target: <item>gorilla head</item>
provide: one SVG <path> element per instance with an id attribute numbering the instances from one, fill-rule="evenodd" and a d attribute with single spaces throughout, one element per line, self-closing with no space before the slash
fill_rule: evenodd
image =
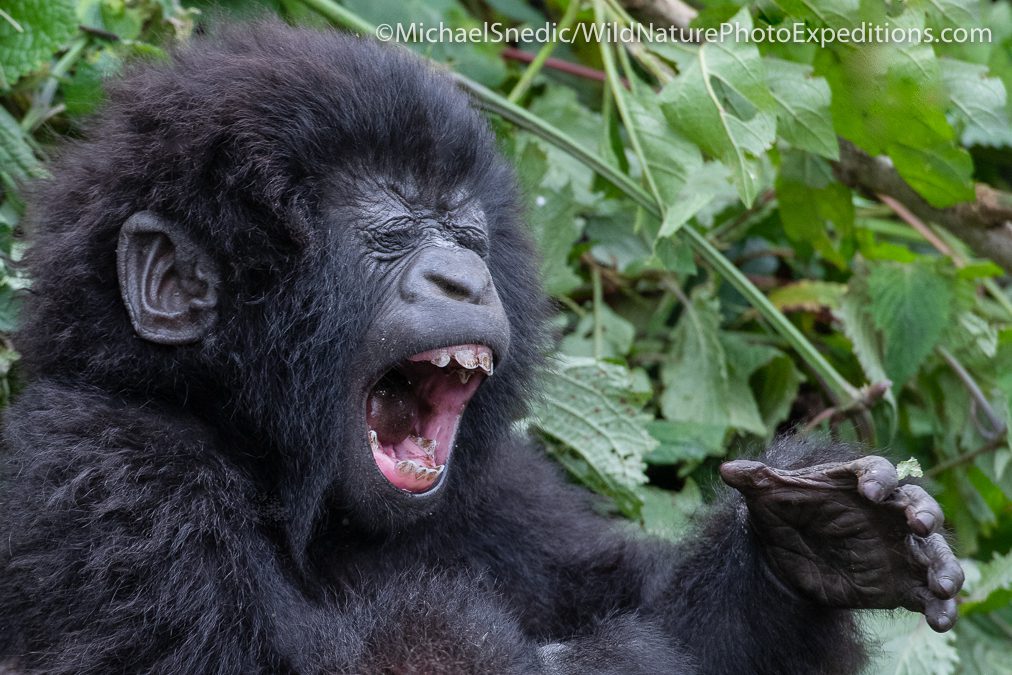
<path id="1" fill-rule="evenodd" d="M 20 344 L 34 376 L 74 376 L 133 401 L 165 403 L 204 420 L 280 503 L 298 551 L 325 507 L 372 531 L 398 528 L 439 507 L 462 485 L 481 490 L 483 463 L 497 460 L 485 453 L 522 411 L 523 394 L 538 363 L 544 308 L 529 243 L 518 225 L 515 177 L 495 150 L 493 135 L 449 79 L 405 53 L 337 33 L 323 34 L 264 24 L 233 29 L 178 53 L 172 63 L 139 70 L 114 86 L 106 109 L 86 140 L 68 151 L 55 170 L 59 182 L 42 186 L 32 222 L 41 223 L 27 261 L 35 284 Z"/>

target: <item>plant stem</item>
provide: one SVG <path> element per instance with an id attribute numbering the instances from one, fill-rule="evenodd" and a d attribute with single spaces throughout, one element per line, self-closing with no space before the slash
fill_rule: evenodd
<path id="1" fill-rule="evenodd" d="M 513 103 L 519 103 L 527 92 L 533 81 L 557 46 L 558 42 L 554 40 L 543 45 L 506 98 Z M 570 0 L 568 5 L 558 26 L 558 32 L 560 33 L 574 24 L 583 0 Z"/>

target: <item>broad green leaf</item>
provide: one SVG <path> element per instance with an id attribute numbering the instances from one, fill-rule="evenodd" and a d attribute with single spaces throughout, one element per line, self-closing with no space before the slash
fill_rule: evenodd
<path id="1" fill-rule="evenodd" d="M 581 235 L 581 227 L 571 186 L 567 182 L 560 189 L 549 184 L 547 155 L 539 143 L 531 142 L 526 145 L 518 162 L 525 184 L 525 193 L 528 197 L 527 224 L 541 255 L 541 271 L 546 290 L 552 295 L 564 295 L 580 285 L 580 279 L 569 266 L 568 257 L 572 246 Z"/>
<path id="2" fill-rule="evenodd" d="M 946 88 L 952 100 L 953 109 L 952 113 L 961 132 L 962 143 L 966 145 L 1012 146 L 1012 125 L 1007 108 L 1007 93 L 1001 79 L 990 77 L 986 66 L 950 59 L 941 59 L 941 73 Z"/>
<path id="3" fill-rule="evenodd" d="M 755 386 L 755 396 L 763 422 L 769 432 L 774 432 L 779 424 L 788 418 L 799 390 L 800 385 L 806 378 L 798 369 L 790 356 L 778 350 L 777 355 L 759 370 L 751 379 Z"/>
<path id="4" fill-rule="evenodd" d="M 954 644 L 955 633 L 949 632 L 940 634 L 933 631 L 921 615 L 915 613 L 899 611 L 891 612 L 874 611 L 860 613 L 862 629 L 881 645 L 879 649 L 873 649 L 871 662 L 865 671 L 865 675 L 954 675 L 959 659 Z"/>
<path id="5" fill-rule="evenodd" d="M 944 26 L 967 28 L 980 25 L 980 16 L 979 8 L 981 3 L 977 0 L 909 0 L 910 7 L 925 10 L 929 17 L 937 19 L 940 24 Z"/>
<path id="6" fill-rule="evenodd" d="M 720 318 L 717 301 L 702 290 L 696 290 L 689 305 L 685 307 L 671 336 L 671 351 L 661 369 L 661 380 L 664 386 L 660 399 L 660 410 L 667 420 L 692 422 L 727 428 L 731 412 L 729 402 L 729 377 L 725 353 L 719 337 Z"/>
<path id="7" fill-rule="evenodd" d="M 930 45 L 922 43 L 880 43 L 882 44 L 840 45 L 818 51 L 815 71 L 825 77 L 833 93 L 831 106 L 834 125 L 838 134 L 853 142 L 871 155 L 889 155 L 901 176 L 933 206 L 944 207 L 975 198 L 972 179 L 973 165 L 968 153 L 957 145 L 955 132 L 947 120 L 948 97 L 942 84 L 939 63 Z M 923 13 L 908 11 L 891 21 L 895 28 L 923 28 Z"/>
<path id="8" fill-rule="evenodd" d="M 653 420 L 647 424 L 648 431 L 658 442 L 658 446 L 645 457 L 648 464 L 666 465 L 684 463 L 694 466 L 709 456 L 720 456 L 724 454 L 723 441 L 726 425 L 709 425 L 688 421 Z"/>
<path id="9" fill-rule="evenodd" d="M 784 231 L 792 241 L 812 248 L 827 260 L 842 269 L 846 268 L 849 256 L 853 249 L 854 211 L 850 189 L 835 180 L 827 161 L 807 153 L 789 151 L 784 155 L 776 187 L 780 207 L 779 214 L 784 226 Z"/>
<path id="10" fill-rule="evenodd" d="M 636 331 L 635 326 L 612 310 L 607 304 L 602 304 L 598 311 L 601 323 L 602 345 L 602 352 L 596 356 L 604 359 L 623 358 L 627 356 L 632 346 Z M 594 357 L 594 339 L 595 317 L 592 311 L 581 317 L 573 331 L 562 340 L 559 346 L 559 351 L 570 356 Z"/>
<path id="11" fill-rule="evenodd" d="M 842 325 L 845 334 L 851 341 L 854 352 L 870 385 L 889 381 L 884 364 L 882 341 L 876 329 L 867 308 L 870 302 L 867 284 L 867 271 L 860 266 L 850 281 L 846 292 L 843 296 L 839 308 L 835 313 Z M 896 407 L 896 399 L 891 388 L 884 397 L 895 417 Z"/>
<path id="12" fill-rule="evenodd" d="M 855 23 L 855 17 L 859 16 L 860 0 L 772 0 L 772 2 L 790 16 L 808 20 L 813 24 L 831 27 L 841 27 L 850 26 Z"/>
<path id="13" fill-rule="evenodd" d="M 779 350 L 766 345 L 752 343 L 740 334 L 722 333 L 719 338 L 727 359 L 728 379 L 728 402 L 730 427 L 757 435 L 766 435 L 768 431 L 754 394 L 750 385 L 750 377 L 760 368 L 768 364 L 780 354 Z"/>
<path id="14" fill-rule="evenodd" d="M 881 335 L 886 373 L 897 387 L 902 386 L 917 370 L 924 359 L 936 345 L 950 319 L 951 302 L 953 295 L 953 281 L 936 266 L 921 263 L 909 264 L 882 263 L 873 266 L 868 278 L 869 312 L 876 327 Z"/>
<path id="15" fill-rule="evenodd" d="M 797 148 L 834 160 L 839 157 L 839 147 L 836 134 L 833 128 L 830 108 L 831 94 L 829 86 L 824 78 L 814 76 L 811 66 L 773 58 L 764 59 L 768 87 L 776 104 L 778 135 Z"/>
<path id="16" fill-rule="evenodd" d="M 626 120 L 628 133 L 633 137 L 634 146 L 644 163 L 643 172 L 651 190 L 659 200 L 663 213 L 662 224 L 657 234 L 658 238 L 671 236 L 719 193 L 725 184 L 723 172 L 714 170 L 711 163 L 704 162 L 698 146 L 688 141 L 666 122 L 654 94 L 642 86 L 636 94 L 620 91 L 615 94 L 621 96 L 630 119 Z"/>
<path id="17" fill-rule="evenodd" d="M 688 532 L 692 516 L 704 505 L 700 488 L 693 479 L 687 479 L 681 490 L 677 493 L 648 486 L 640 489 L 643 502 L 641 517 L 643 530 L 649 534 L 677 542 L 683 540 Z"/>
<path id="18" fill-rule="evenodd" d="M 43 176 L 45 172 L 27 142 L 26 136 L 17 121 L 9 114 L 5 108 L 0 107 L 0 175 L 5 175 L 16 182 Z"/>
<path id="19" fill-rule="evenodd" d="M 1012 652 L 1009 648 L 1010 640 L 1006 627 L 998 619 L 980 615 L 972 615 L 960 619 L 955 628 L 957 649 L 959 654 L 961 675 L 1012 675 Z"/>
<path id="20" fill-rule="evenodd" d="M 647 431 L 638 413 L 650 392 L 644 391 L 631 372 L 624 367 L 587 358 L 559 356 L 551 375 L 544 380 L 543 393 L 534 407 L 534 424 L 540 431 L 568 447 L 596 470 L 625 487 L 634 487 L 646 483 L 644 456 L 658 444 Z"/>
<path id="21" fill-rule="evenodd" d="M 711 156 L 718 158 L 731 169 L 742 201 L 747 205 L 752 204 L 760 189 L 759 176 L 748 160 L 763 155 L 774 141 L 776 129 L 776 104 L 767 87 L 765 74 L 758 50 L 754 44 L 729 40 L 721 42 L 708 42 L 699 49 L 697 55 L 681 73 L 665 86 L 660 95 L 664 113 L 673 127 Z M 747 29 L 753 28 L 748 9 L 742 9 L 731 21 Z"/>
<path id="22" fill-rule="evenodd" d="M 66 43 L 77 30 L 77 22 L 74 4 L 71 0 L 5 0 L 2 7 L 8 18 L 0 18 L 0 91 L 10 88 L 23 76 L 39 68 L 53 57 L 54 53 Z"/>
<path id="23" fill-rule="evenodd" d="M 968 583 L 968 593 L 960 607 L 960 613 L 966 614 L 994 609 L 998 607 L 1007 606 L 1012 600 L 1012 551 L 1004 555 L 994 555 L 991 561 L 978 565 L 979 577 L 972 584 Z"/>

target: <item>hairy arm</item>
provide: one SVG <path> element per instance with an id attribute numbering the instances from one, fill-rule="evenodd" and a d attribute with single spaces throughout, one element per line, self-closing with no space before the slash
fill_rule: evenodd
<path id="1" fill-rule="evenodd" d="M 866 467 L 892 466 L 883 460 L 848 462 L 854 456 L 848 448 L 790 439 L 778 442 L 762 457 L 770 466 L 813 468 L 779 472 L 757 462 L 731 463 L 728 467 L 751 478 L 732 477 L 745 494 L 726 488 L 681 546 L 620 532 L 585 506 L 549 469 L 531 457 L 524 469 L 510 468 L 505 473 L 524 476 L 522 481 L 505 481 L 501 499 L 511 503 L 508 513 L 488 516 L 513 525 L 508 548 L 488 540 L 489 558 L 508 556 L 496 573 L 508 578 L 518 569 L 534 592 L 526 593 L 518 580 L 507 581 L 518 606 L 526 609 L 528 629 L 553 640 L 597 630 L 595 622 L 607 617 L 634 616 L 649 634 L 659 626 L 675 650 L 692 659 L 701 673 L 855 672 L 864 660 L 864 647 L 848 608 L 902 606 L 925 613 L 936 630 L 951 626 L 953 596 L 963 577 L 937 529 L 942 519 L 933 500 L 914 486 L 895 487 L 895 474 L 882 495 L 868 496 L 868 482 L 860 474 Z M 800 557 L 790 548 L 796 541 L 805 544 Z M 929 528 L 919 521 L 930 511 L 934 516 Z M 516 553 L 517 542 L 524 542 L 524 553 Z M 600 650 L 613 643 L 599 640 Z M 787 482 L 792 492 L 774 479 Z"/>

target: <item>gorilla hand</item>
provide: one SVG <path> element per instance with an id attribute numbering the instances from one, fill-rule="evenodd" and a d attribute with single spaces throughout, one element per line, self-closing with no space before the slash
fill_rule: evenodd
<path id="1" fill-rule="evenodd" d="M 874 455 L 852 461 L 823 464 L 795 470 L 777 469 L 757 461 L 735 460 L 720 466 L 724 481 L 744 494 L 752 528 L 763 545 L 768 561 L 777 576 L 809 599 L 827 606 L 858 609 L 903 607 L 924 613 L 930 626 L 940 633 L 952 628 L 957 616 L 955 597 L 963 583 L 964 573 L 939 531 L 944 519 L 939 504 L 918 485 L 898 485 L 897 473 L 890 461 Z"/>

